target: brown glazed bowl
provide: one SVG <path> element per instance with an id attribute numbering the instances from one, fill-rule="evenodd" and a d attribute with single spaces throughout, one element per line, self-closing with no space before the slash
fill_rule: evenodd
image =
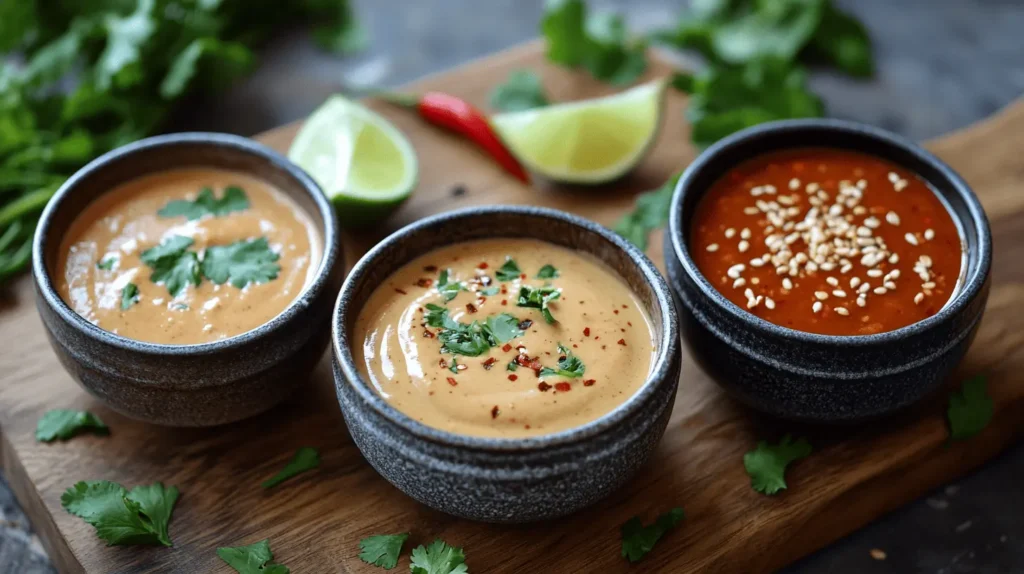
<path id="1" fill-rule="evenodd" d="M 88 392 L 116 411 L 139 420 L 172 426 L 209 426 L 233 422 L 268 410 L 289 395 L 306 377 L 325 350 L 330 337 L 330 308 L 344 276 L 338 225 L 332 205 L 311 177 L 278 153 L 245 137 L 211 133 L 181 133 L 145 139 L 109 152 L 86 165 L 63 184 L 42 214 L 34 239 L 32 262 L 37 308 L 53 348 L 63 366 Z M 187 345 L 167 345 L 132 340 L 101 329 L 77 314 L 61 298 L 52 281 L 64 232 L 90 202 L 118 185 L 145 175 L 169 169 L 199 166 L 241 171 L 268 182 L 291 197 L 310 215 L 323 237 L 324 252 L 314 278 L 282 313 L 254 330 L 215 342 Z"/>

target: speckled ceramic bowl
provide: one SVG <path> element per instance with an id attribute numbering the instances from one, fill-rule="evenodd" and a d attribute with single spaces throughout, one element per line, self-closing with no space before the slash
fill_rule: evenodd
<path id="1" fill-rule="evenodd" d="M 812 422 L 856 422 L 888 414 L 914 403 L 939 387 L 963 357 L 980 322 L 988 295 L 991 257 L 991 237 L 987 219 L 976 196 L 955 172 L 933 155 L 913 143 L 877 128 L 834 120 L 797 120 L 765 124 L 727 137 L 706 150 L 681 176 L 673 200 L 664 246 L 669 281 L 679 299 L 682 333 L 697 360 L 714 379 L 742 402 L 773 415 Z M 797 331 L 772 324 L 747 312 L 725 298 L 702 276 L 689 254 L 687 242 L 695 206 L 714 181 L 739 163 L 766 152 L 805 147 L 832 147 L 872 154 L 908 168 L 925 179 L 947 204 L 961 231 L 967 256 L 959 289 L 939 313 L 914 325 L 869 336 L 828 336 Z"/>
<path id="2" fill-rule="evenodd" d="M 623 484 L 648 458 L 664 431 L 673 406 L 681 366 L 676 318 L 669 288 L 651 262 L 637 249 L 609 230 L 578 217 L 553 210 L 529 207 L 491 206 L 457 211 L 427 218 L 388 237 L 359 261 L 344 284 L 334 315 L 333 349 L 336 386 L 341 409 L 353 439 L 371 465 L 401 491 L 431 507 L 455 515 L 488 522 L 524 522 L 563 516 L 593 503 Z M 403 264 L 431 250 L 449 244 L 491 237 L 531 237 L 594 255 L 618 273 L 635 292 L 653 322 L 656 352 L 650 377 L 636 394 L 602 418 L 574 429 L 543 436 L 515 439 L 480 438 L 458 435 L 421 424 L 387 404 L 360 374 L 352 358 L 350 332 L 372 291 Z"/>
<path id="3" fill-rule="evenodd" d="M 329 322 L 332 300 L 342 281 L 343 267 L 336 217 L 331 204 L 310 177 L 279 154 L 247 138 L 214 133 L 184 133 L 149 138 L 112 151 L 90 163 L 66 181 L 44 211 L 34 239 L 32 264 L 38 309 L 53 348 L 64 367 L 89 392 L 115 410 L 143 421 L 176 426 L 208 426 L 236 421 L 270 409 L 297 387 L 322 355 L 329 340 Z M 168 169 L 201 166 L 241 171 L 265 180 L 295 200 L 320 228 L 325 249 L 314 279 L 285 311 L 257 329 L 216 342 L 190 345 L 166 345 L 131 340 L 100 329 L 73 311 L 60 297 L 51 278 L 57 261 L 63 233 L 88 203 L 116 186 L 144 175 Z"/>

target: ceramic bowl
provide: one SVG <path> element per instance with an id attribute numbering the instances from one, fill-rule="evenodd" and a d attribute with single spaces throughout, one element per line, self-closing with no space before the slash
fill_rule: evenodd
<path id="1" fill-rule="evenodd" d="M 334 370 L 338 398 L 348 429 L 365 458 L 387 480 L 414 499 L 449 514 L 486 522 L 527 522 L 566 515 L 593 503 L 623 484 L 647 460 L 664 431 L 672 409 L 681 367 L 677 323 L 670 291 L 655 267 L 639 250 L 609 230 L 582 218 L 552 210 L 532 207 L 492 206 L 467 209 L 431 217 L 399 230 L 365 255 L 354 267 L 342 289 L 334 315 L 333 334 Z M 493 237 L 530 237 L 592 254 L 618 273 L 638 296 L 654 325 L 656 353 L 650 376 L 638 392 L 608 414 L 583 426 L 549 435 L 512 439 L 481 438 L 454 434 L 421 424 L 389 405 L 361 375 L 352 357 L 350 331 L 369 296 L 388 276 L 409 261 L 436 248 L 454 243 Z"/>
<path id="2" fill-rule="evenodd" d="M 991 236 L 988 222 L 976 195 L 951 168 L 916 144 L 878 128 L 835 120 L 795 120 L 765 124 L 734 134 L 709 147 L 681 176 L 674 195 L 665 242 L 665 254 L 669 280 L 678 299 L 683 336 L 700 365 L 732 395 L 753 408 L 785 418 L 814 422 L 857 422 L 888 414 L 912 404 L 940 387 L 964 355 L 980 323 L 988 295 L 991 258 Z M 686 246 L 695 207 L 709 187 L 732 167 L 755 156 L 783 149 L 809 147 L 841 148 L 871 154 L 907 168 L 921 176 L 946 203 L 963 233 L 962 241 L 967 254 L 959 290 L 940 312 L 925 320 L 896 330 L 867 336 L 830 336 L 801 332 L 772 324 L 745 311 L 722 296 L 699 272 Z"/>
<path id="3" fill-rule="evenodd" d="M 116 411 L 147 422 L 179 426 L 209 426 L 235 421 L 260 413 L 280 402 L 300 383 L 322 355 L 329 340 L 330 311 L 333 298 L 342 281 L 343 268 L 337 220 L 330 202 L 310 177 L 275 151 L 243 137 L 209 133 L 183 133 L 150 138 L 116 149 L 91 162 L 66 181 L 43 212 L 34 239 L 32 265 L 38 310 L 53 348 L 64 367 L 86 390 Z M 220 168 L 244 172 L 264 180 L 290 196 L 308 213 L 323 235 L 324 252 L 314 278 L 281 314 L 254 330 L 216 342 L 188 345 L 168 345 L 136 341 L 102 330 L 73 311 L 59 295 L 51 278 L 57 263 L 62 236 L 76 216 L 95 198 L 123 183 L 158 171 L 195 166 Z"/>

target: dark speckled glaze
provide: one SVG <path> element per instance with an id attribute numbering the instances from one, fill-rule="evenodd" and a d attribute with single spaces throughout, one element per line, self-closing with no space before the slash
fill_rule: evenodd
<path id="1" fill-rule="evenodd" d="M 701 366 L 738 399 L 756 409 L 785 418 L 814 422 L 849 423 L 879 417 L 910 405 L 940 387 L 964 355 L 980 323 L 988 295 L 991 258 L 991 237 L 988 223 L 978 199 L 960 177 L 936 157 L 911 142 L 877 128 L 836 120 L 796 120 L 765 124 L 734 134 L 709 147 L 681 176 L 674 196 L 664 245 L 669 280 L 678 299 L 683 336 Z M 695 206 L 713 182 L 737 164 L 762 153 L 794 147 L 834 147 L 869 153 L 911 169 L 925 179 L 948 204 L 963 233 L 967 256 L 961 286 L 951 302 L 935 316 L 904 328 L 868 336 L 831 336 L 807 333 L 777 326 L 744 311 L 721 295 L 697 270 L 686 245 Z"/>
<path id="2" fill-rule="evenodd" d="M 247 138 L 213 133 L 182 133 L 145 139 L 113 151 L 91 162 L 66 181 L 45 209 L 34 238 L 32 266 L 37 306 L 52 346 L 63 366 L 87 391 L 118 412 L 147 422 L 177 426 L 208 426 L 236 421 L 264 411 L 279 403 L 303 381 L 324 352 L 330 337 L 329 321 L 332 299 L 342 281 L 343 267 L 336 216 L 329 201 L 311 178 L 281 155 Z M 293 198 L 320 228 L 325 248 L 315 277 L 291 305 L 271 321 L 249 332 L 215 342 L 191 345 L 165 345 L 131 340 L 100 329 L 74 312 L 57 293 L 49 273 L 56 265 L 63 232 L 90 201 L 121 184 L 152 172 L 188 166 L 212 167 L 245 172 L 262 179 Z"/>
<path id="3" fill-rule="evenodd" d="M 347 426 L 358 448 L 377 471 L 403 492 L 431 507 L 458 516 L 489 522 L 525 522 L 563 516 L 593 503 L 623 484 L 647 459 L 664 432 L 674 401 L 680 368 L 680 354 L 676 316 L 669 289 L 652 263 L 636 248 L 608 230 L 587 220 L 557 211 L 531 207 L 493 206 L 468 209 L 431 217 L 411 225 L 388 237 L 359 261 L 344 284 L 334 315 L 334 370 L 338 397 Z M 481 438 L 458 435 L 423 425 L 388 405 L 359 374 L 350 350 L 350 331 L 371 292 L 393 272 L 417 256 L 444 245 L 490 237 L 532 237 L 595 255 L 617 272 L 635 292 L 653 321 L 657 350 L 649 379 L 633 397 L 602 418 L 577 428 L 545 436 L 516 439 Z"/>

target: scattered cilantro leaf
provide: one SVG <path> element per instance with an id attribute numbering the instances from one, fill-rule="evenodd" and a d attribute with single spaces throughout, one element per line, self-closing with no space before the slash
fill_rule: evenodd
<path id="1" fill-rule="evenodd" d="M 545 264 L 539 271 L 536 278 L 541 279 L 553 279 L 559 277 L 559 273 L 557 269 L 553 266 L 549 264 Z"/>
<path id="2" fill-rule="evenodd" d="M 557 362 L 557 369 L 548 367 L 543 367 L 539 373 L 540 377 L 551 376 L 559 376 L 569 378 L 578 378 L 584 375 L 585 370 L 585 366 L 580 358 L 573 353 L 569 348 L 559 343 L 558 348 L 559 358 Z"/>
<path id="3" fill-rule="evenodd" d="M 152 269 L 151 282 L 164 284 L 172 296 L 177 296 L 179 292 L 188 285 L 198 286 L 201 280 L 198 256 L 187 248 L 194 244 L 191 238 L 175 235 L 155 247 L 146 250 L 141 253 L 141 261 Z"/>
<path id="4" fill-rule="evenodd" d="M 550 286 L 546 286 L 537 288 L 524 285 L 520 287 L 517 302 L 517 306 L 522 307 L 540 309 L 547 323 L 552 324 L 556 322 L 556 320 L 551 313 L 549 307 L 549 303 L 560 298 L 561 291 L 554 287 Z"/>
<path id="5" fill-rule="evenodd" d="M 106 270 L 108 271 L 113 269 L 118 260 L 117 257 L 111 256 L 99 261 L 96 265 L 97 269 Z"/>
<path id="6" fill-rule="evenodd" d="M 477 321 L 470 324 L 457 323 L 457 328 L 446 328 L 438 334 L 438 340 L 442 343 L 444 351 L 453 354 L 475 357 L 486 353 L 493 346 L 483 326 Z"/>
<path id="7" fill-rule="evenodd" d="M 492 286 L 480 290 L 477 292 L 481 295 L 488 296 L 492 296 L 497 294 L 500 292 L 500 288 L 496 286 Z"/>
<path id="8" fill-rule="evenodd" d="M 389 570 L 396 566 L 401 552 L 402 547 L 409 536 L 409 532 L 399 534 L 370 536 L 359 541 L 360 551 L 359 558 L 366 563 Z"/>
<path id="9" fill-rule="evenodd" d="M 425 317 L 427 325 L 436 328 L 451 329 L 451 330 L 460 328 L 460 323 L 450 318 L 448 309 L 438 305 L 429 303 L 424 306 L 427 310 Z"/>
<path id="10" fill-rule="evenodd" d="M 212 246 L 207 248 L 202 263 L 202 274 L 216 284 L 228 282 L 238 288 L 244 288 L 250 283 L 261 284 L 277 278 L 281 266 L 276 262 L 280 256 L 271 250 L 265 237 L 255 239 L 238 241 L 225 246 Z"/>
<path id="11" fill-rule="evenodd" d="M 548 106 L 550 102 L 545 94 L 540 77 L 530 70 L 514 70 L 509 76 L 505 82 L 495 87 L 490 96 L 490 106 L 500 112 L 510 112 L 526 110 Z"/>
<path id="12" fill-rule="evenodd" d="M 826 0 L 776 0 L 772 2 L 752 2 L 752 9 L 722 22 L 713 35 L 712 43 L 715 54 L 723 61 L 734 64 L 743 64 L 760 58 L 771 57 L 792 61 L 814 35 L 821 21 Z"/>
<path id="13" fill-rule="evenodd" d="M 515 338 L 520 337 L 524 334 L 523 330 L 519 328 L 519 320 L 510 314 L 504 313 L 487 317 L 485 324 L 486 331 L 493 339 L 495 343 L 493 346 L 506 343 Z"/>
<path id="14" fill-rule="evenodd" d="M 248 546 L 234 547 L 223 547 L 217 548 L 217 555 L 239 574 L 290 574 L 290 569 L 283 565 L 271 563 L 273 555 L 269 545 L 269 538 Z"/>
<path id="15" fill-rule="evenodd" d="M 155 0 L 138 0 L 135 11 L 126 16 L 120 16 L 116 12 L 105 15 L 102 22 L 107 34 L 106 46 L 97 63 L 96 76 L 97 85 L 102 89 L 110 89 L 113 83 L 120 88 L 128 88 L 143 80 L 143 71 L 141 61 L 143 47 L 155 33 L 157 26 L 154 16 Z"/>
<path id="16" fill-rule="evenodd" d="M 765 441 L 759 442 L 755 450 L 747 452 L 743 458 L 744 466 L 751 479 L 752 488 L 758 492 L 768 495 L 773 495 L 787 487 L 784 477 L 787 466 L 792 462 L 810 455 L 813 447 L 804 438 L 794 441 L 788 433 L 777 445 L 770 445 Z"/>
<path id="17" fill-rule="evenodd" d="M 166 488 L 160 483 L 137 487 L 128 493 L 121 485 L 107 481 L 82 481 L 65 491 L 61 498 L 62 506 L 70 513 L 81 518 L 96 528 L 98 537 L 111 545 L 160 544 L 172 546 L 168 533 L 168 523 L 180 491 L 175 487 Z"/>
<path id="18" fill-rule="evenodd" d="M 982 376 L 976 376 L 964 382 L 959 390 L 953 392 L 950 396 L 947 414 L 950 426 L 950 439 L 955 440 L 963 440 L 974 436 L 981 432 L 992 419 L 994 412 L 993 402 L 986 390 L 986 378 Z"/>
<path id="19" fill-rule="evenodd" d="M 443 269 L 440 273 L 436 286 L 438 292 L 446 303 L 457 297 L 458 292 L 464 289 L 461 283 L 457 281 L 450 281 L 450 269 Z"/>
<path id="20" fill-rule="evenodd" d="M 649 234 L 667 223 L 671 201 L 676 185 L 681 174 L 677 173 L 659 188 L 639 195 L 636 200 L 634 210 L 619 219 L 613 229 L 642 250 L 647 250 Z"/>
<path id="21" fill-rule="evenodd" d="M 35 435 L 37 440 L 44 442 L 51 442 L 57 439 L 66 440 L 80 433 L 88 430 L 95 434 L 104 435 L 109 434 L 109 429 L 98 416 L 87 411 L 82 411 L 59 409 L 54 409 L 47 412 L 38 420 Z"/>
<path id="22" fill-rule="evenodd" d="M 120 305 L 122 310 L 126 310 L 139 301 L 139 291 L 137 285 L 133 283 L 127 283 L 121 292 L 121 303 Z"/>
<path id="23" fill-rule="evenodd" d="M 622 548 L 621 555 L 632 563 L 637 562 L 649 553 L 664 534 L 679 524 L 684 518 L 683 508 L 675 507 L 668 512 L 659 516 L 653 524 L 644 526 L 639 517 L 633 517 L 621 526 Z"/>
<path id="24" fill-rule="evenodd" d="M 506 366 L 506 371 L 510 372 L 514 372 L 518 370 L 519 365 L 513 358 Z"/>
<path id="25" fill-rule="evenodd" d="M 461 548 L 453 547 L 438 539 L 426 547 L 420 545 L 412 550 L 410 570 L 412 574 L 468 574 L 468 567 L 465 563 L 465 556 Z"/>
<path id="26" fill-rule="evenodd" d="M 541 23 L 541 31 L 547 42 L 547 57 L 549 61 L 569 67 L 576 67 L 583 63 L 587 49 L 587 40 L 585 32 L 586 6 L 582 0 L 548 0 L 545 4 L 543 17 Z"/>
<path id="27" fill-rule="evenodd" d="M 451 362 L 448 367 L 450 372 L 457 374 L 458 372 L 458 364 L 456 358 L 456 357 L 453 356 Z"/>
<path id="28" fill-rule="evenodd" d="M 199 219 L 205 216 L 219 217 L 227 215 L 233 212 L 247 210 L 250 206 L 249 199 L 242 188 L 235 186 L 228 186 L 221 197 L 216 199 L 211 188 L 203 188 L 198 194 L 195 200 L 173 200 L 157 212 L 160 217 L 169 218 L 183 216 L 190 221 Z"/>
<path id="29" fill-rule="evenodd" d="M 598 13 L 588 17 L 586 4 L 581 0 L 550 0 L 546 3 L 540 31 L 547 41 L 548 49 L 547 56 L 550 61 L 572 68 L 583 66 L 597 79 L 619 86 L 631 84 L 646 71 L 646 40 L 631 41 L 628 37 L 623 18 L 615 13 Z"/>
<path id="30" fill-rule="evenodd" d="M 507 282 L 513 281 L 520 278 L 522 272 L 515 261 L 510 257 L 506 257 L 504 264 L 496 271 L 496 278 L 500 281 Z"/>
<path id="31" fill-rule="evenodd" d="M 263 489 L 269 489 L 301 473 L 318 467 L 320 463 L 320 457 L 317 449 L 309 447 L 301 447 L 295 454 L 292 459 L 273 477 L 262 483 Z"/>
<path id="32" fill-rule="evenodd" d="M 161 96 L 167 101 L 183 95 L 195 77 L 202 76 L 210 79 L 209 83 L 217 86 L 227 84 L 254 68 L 255 59 L 252 51 L 240 42 L 223 41 L 210 37 L 204 37 L 192 41 L 172 62 L 159 88 Z"/>

